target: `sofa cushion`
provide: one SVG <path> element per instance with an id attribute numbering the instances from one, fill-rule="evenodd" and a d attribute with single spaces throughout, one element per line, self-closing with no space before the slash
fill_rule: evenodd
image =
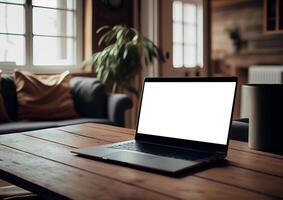
<path id="1" fill-rule="evenodd" d="M 18 118 L 21 120 L 53 120 L 73 118 L 77 116 L 74 105 L 71 93 L 70 82 L 71 76 L 69 71 L 65 71 L 65 72 L 59 75 L 46 76 L 42 76 L 34 75 L 28 72 L 15 71 L 14 76 L 15 83 L 17 90 L 17 94 L 19 107 L 19 111 Z"/>
<path id="2" fill-rule="evenodd" d="M 18 114 L 18 105 L 16 89 L 12 75 L 2 74 L 1 82 L 2 94 L 7 113 L 8 114 L 10 119 L 13 120 L 17 120 Z"/>
<path id="3" fill-rule="evenodd" d="M 71 81 L 72 94 L 76 109 L 79 114 L 84 117 L 99 118 L 106 118 L 107 116 L 107 96 L 106 94 L 104 85 L 101 84 L 98 79 L 94 78 L 82 77 L 74 77 Z"/>
<path id="4" fill-rule="evenodd" d="M 101 84 L 99 80 L 95 78 L 80 77 L 76 77 L 71 79 L 71 91 L 75 106 L 75 108 L 78 114 L 84 117 L 105 118 L 107 117 L 107 96 L 105 91 L 105 87 Z M 5 74 L 3 74 L 1 82 L 3 91 L 2 93 L 6 108 L 10 119 L 14 121 L 18 119 L 18 103 L 16 89 L 13 76 Z"/>

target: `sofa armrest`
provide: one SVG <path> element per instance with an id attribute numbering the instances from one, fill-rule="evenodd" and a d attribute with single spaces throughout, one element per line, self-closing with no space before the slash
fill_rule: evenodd
<path id="1" fill-rule="evenodd" d="M 230 139 L 237 140 L 245 142 L 248 142 L 249 124 L 248 118 L 243 118 L 241 119 L 237 119 L 232 121 L 232 124 L 230 132 Z"/>
<path id="2" fill-rule="evenodd" d="M 133 106 L 131 99 L 129 98 L 124 94 L 110 94 L 108 98 L 108 117 L 111 122 L 113 122 L 119 126 L 124 127 L 125 125 L 125 111 L 128 109 L 132 108 L 132 104 Z"/>

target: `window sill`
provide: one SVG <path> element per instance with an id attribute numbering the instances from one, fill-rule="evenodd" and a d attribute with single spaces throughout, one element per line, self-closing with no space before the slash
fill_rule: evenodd
<path id="1" fill-rule="evenodd" d="M 8 66 L 0 65 L 0 69 L 4 72 L 2 73 L 6 73 L 10 74 L 13 73 L 15 69 L 19 70 L 26 71 L 37 74 L 54 74 L 61 73 L 67 70 L 71 72 L 73 74 L 80 74 L 91 73 L 89 72 L 84 71 L 82 67 L 72 66 L 36 66 L 30 67 L 22 66 L 16 65 L 18 66 Z"/>

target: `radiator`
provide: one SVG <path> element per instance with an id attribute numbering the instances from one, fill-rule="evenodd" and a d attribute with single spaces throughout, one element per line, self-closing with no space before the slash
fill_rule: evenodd
<path id="1" fill-rule="evenodd" d="M 279 84 L 283 83 L 283 66 L 250 66 L 248 72 L 248 83 L 253 84 Z M 242 90 L 241 95 L 241 106 L 240 117 L 243 118 L 247 118 L 248 116 L 249 105 L 247 103 L 247 95 L 244 90 Z"/>
<path id="2" fill-rule="evenodd" d="M 251 66 L 250 68 L 249 66 L 248 77 L 248 83 L 255 84 L 278 84 L 282 83 L 283 79 L 283 66 Z"/>

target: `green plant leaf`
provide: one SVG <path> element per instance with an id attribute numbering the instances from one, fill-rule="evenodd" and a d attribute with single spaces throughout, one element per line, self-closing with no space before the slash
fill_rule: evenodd
<path id="1" fill-rule="evenodd" d="M 96 32 L 96 33 L 100 33 L 102 31 L 106 29 L 111 29 L 111 27 L 109 26 L 103 26 L 99 28 Z"/>
<path id="2" fill-rule="evenodd" d="M 129 84 L 133 78 L 141 69 L 141 59 L 144 59 L 145 66 L 147 66 L 154 61 L 154 59 L 162 60 L 164 58 L 162 53 L 160 49 L 151 41 L 147 38 L 141 36 L 137 30 L 133 28 L 128 28 L 121 25 L 117 25 L 111 28 L 106 26 L 101 27 L 97 31 L 97 33 L 103 33 L 100 37 L 98 44 L 107 46 L 103 50 L 95 53 L 93 55 L 89 62 L 94 66 L 98 77 L 103 83 L 108 84 L 117 84 L 117 88 L 123 88 L 137 95 L 138 95 L 138 91 Z M 88 61 L 84 61 L 82 64 L 88 63 Z"/>

